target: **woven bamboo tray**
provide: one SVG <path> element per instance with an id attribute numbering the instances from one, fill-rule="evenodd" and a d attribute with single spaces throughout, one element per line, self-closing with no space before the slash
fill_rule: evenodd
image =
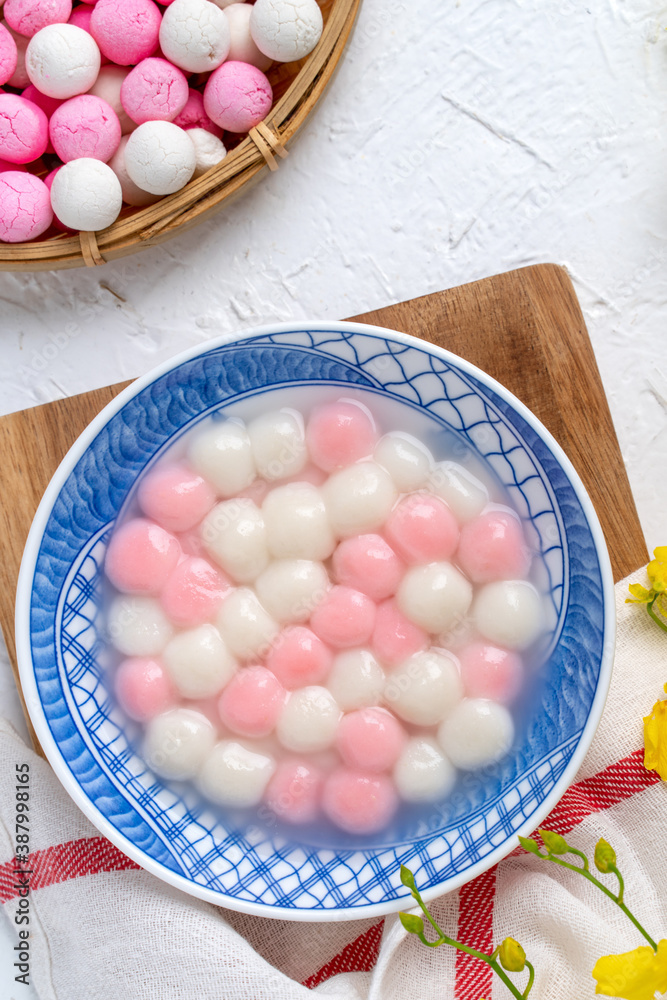
<path id="1" fill-rule="evenodd" d="M 321 0 L 320 5 L 325 22 L 322 37 L 313 52 L 301 61 L 277 66 L 267 74 L 274 90 L 274 104 L 268 116 L 216 166 L 175 194 L 162 199 L 154 205 L 139 209 L 126 208 L 112 226 L 94 233 L 86 231 L 76 235 L 59 234 L 45 240 L 16 244 L 0 244 L 0 271 L 37 271 L 100 265 L 165 241 L 201 222 L 219 209 L 227 199 L 237 195 L 265 169 L 275 170 L 287 154 L 287 148 L 324 92 L 341 57 L 353 27 L 361 0 Z"/>

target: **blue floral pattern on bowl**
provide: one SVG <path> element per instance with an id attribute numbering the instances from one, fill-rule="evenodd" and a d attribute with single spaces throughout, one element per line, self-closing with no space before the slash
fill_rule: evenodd
<path id="1" fill-rule="evenodd" d="M 350 324 L 314 324 L 307 328 L 279 328 L 191 353 L 136 383 L 97 419 L 63 463 L 37 515 L 22 568 L 17 626 L 21 671 L 39 738 L 64 784 L 95 825 L 138 862 L 179 887 L 219 904 L 254 912 L 306 919 L 379 913 L 398 908 L 405 893 L 398 876 L 401 862 L 409 865 L 426 897 L 459 885 L 513 849 L 517 833 L 533 829 L 564 790 L 593 735 L 608 683 L 614 626 L 610 618 L 610 573 L 599 527 L 580 483 L 550 436 L 512 396 L 466 362 L 403 335 Z M 235 830 L 193 793 L 166 785 L 152 774 L 134 748 L 133 733 L 105 688 L 100 576 L 109 534 L 140 473 L 176 439 L 202 419 L 233 401 L 279 387 L 322 384 L 359 388 L 390 395 L 427 413 L 455 435 L 461 447 L 484 459 L 503 485 L 531 534 L 552 619 L 549 671 L 541 692 L 541 703 L 522 729 L 516 752 L 495 767 L 484 782 L 471 782 L 464 800 L 434 810 L 426 823 L 423 816 L 388 840 L 341 849 L 293 844 L 257 825 Z"/>

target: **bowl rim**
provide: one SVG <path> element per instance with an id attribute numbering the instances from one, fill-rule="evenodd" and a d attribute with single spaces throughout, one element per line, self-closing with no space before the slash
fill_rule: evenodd
<path id="1" fill-rule="evenodd" d="M 200 355 L 255 338 L 293 332 L 355 333 L 380 337 L 431 353 L 480 381 L 514 409 L 549 448 L 568 479 L 580 503 L 592 536 L 599 563 L 604 617 L 603 644 L 598 681 L 588 716 L 573 754 L 548 795 L 515 832 L 490 853 L 464 871 L 420 893 L 426 902 L 462 887 L 504 859 L 518 846 L 517 836 L 527 836 L 541 824 L 567 790 L 587 754 L 603 712 L 612 672 L 616 630 L 614 583 L 608 551 L 597 514 L 580 477 L 560 445 L 532 411 L 498 381 L 464 358 L 421 338 L 387 328 L 348 321 L 298 321 L 264 325 L 233 334 L 213 338 L 188 349 L 159 364 L 120 391 L 81 432 L 59 464 L 46 489 L 32 521 L 22 557 L 16 593 L 15 634 L 18 669 L 26 705 L 38 739 L 53 770 L 74 803 L 103 835 L 140 867 L 187 894 L 213 904 L 252 915 L 299 922 L 352 920 L 381 916 L 398 911 L 405 904 L 413 905 L 409 892 L 381 902 L 355 907 L 291 909 L 239 899 L 194 883 L 150 858 L 110 824 L 80 787 L 63 758 L 46 721 L 33 669 L 30 636 L 30 608 L 33 578 L 42 536 L 53 506 L 68 475 L 102 428 L 135 396 L 164 375 Z"/>

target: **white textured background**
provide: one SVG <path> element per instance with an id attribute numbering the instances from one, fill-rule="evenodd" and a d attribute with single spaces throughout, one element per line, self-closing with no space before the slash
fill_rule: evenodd
<path id="1" fill-rule="evenodd" d="M 141 374 L 187 346 L 273 320 L 340 318 L 535 262 L 553 261 L 567 266 L 582 304 L 649 547 L 667 543 L 667 141 L 667 6 L 648 0 L 363 0 L 356 32 L 328 94 L 281 167 L 219 217 L 168 243 L 98 269 L 23 275 L 0 273 L 0 412 L 8 412 Z M 19 717 L 7 664 L 0 676 L 3 713 Z"/>

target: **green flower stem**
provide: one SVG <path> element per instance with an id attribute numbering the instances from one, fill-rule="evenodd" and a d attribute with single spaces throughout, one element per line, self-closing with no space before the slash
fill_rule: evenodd
<path id="1" fill-rule="evenodd" d="M 428 947 L 434 948 L 446 944 L 456 949 L 480 960 L 491 967 L 505 984 L 517 1000 L 526 1000 L 534 977 L 534 972 L 531 966 L 531 976 L 526 991 L 521 994 L 495 959 L 499 948 L 490 956 L 448 937 L 439 927 L 424 904 L 418 891 L 414 889 L 412 894 L 427 919 L 438 935 L 435 941 L 429 942 L 423 933 L 416 935 L 422 943 Z M 525 963 L 530 966 L 529 962 Z"/>
<path id="2" fill-rule="evenodd" d="M 616 872 L 617 876 L 621 882 L 621 891 L 618 897 L 588 871 L 576 865 L 571 864 L 549 854 L 541 856 L 554 863 L 580 874 L 587 879 L 598 888 L 614 902 L 615 902 L 635 926 L 650 945 L 654 951 L 657 951 L 657 944 L 649 935 L 627 907 L 622 901 L 622 897 L 623 887 L 620 873 Z"/>
<path id="3" fill-rule="evenodd" d="M 582 858 L 583 862 L 583 870 L 587 872 L 589 869 L 589 864 L 587 856 L 582 852 L 572 847 L 569 847 L 569 853 L 572 853 Z"/>
<path id="4" fill-rule="evenodd" d="M 610 870 L 615 874 L 619 882 L 619 892 L 617 897 L 617 901 L 620 906 L 624 905 L 623 904 L 624 888 L 624 881 L 622 877 L 620 872 L 615 865 L 614 866 L 610 866 Z"/>
<path id="5" fill-rule="evenodd" d="M 533 966 L 526 958 L 526 965 L 529 971 L 529 978 L 528 983 L 523 995 L 524 1000 L 527 998 L 533 984 L 535 976 L 535 971 Z"/>
<path id="6" fill-rule="evenodd" d="M 653 611 L 653 607 L 660 595 L 658 594 L 645 606 L 649 615 L 658 626 L 666 632 L 667 632 L 667 623 Z"/>

